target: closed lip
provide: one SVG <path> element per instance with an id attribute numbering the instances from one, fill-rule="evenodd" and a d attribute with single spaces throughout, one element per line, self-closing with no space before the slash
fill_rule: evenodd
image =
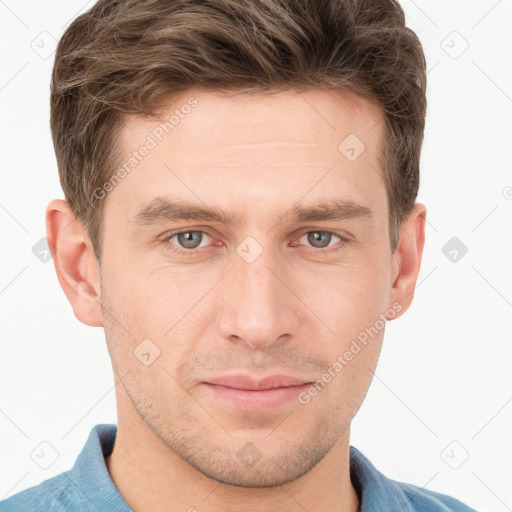
<path id="1" fill-rule="evenodd" d="M 204 382 L 207 384 L 217 385 L 244 390 L 264 390 L 282 387 L 299 386 L 312 383 L 310 381 L 286 375 L 274 375 L 268 376 L 262 379 L 255 379 L 249 376 L 241 375 L 234 375 L 208 379 L 209 380 Z"/>

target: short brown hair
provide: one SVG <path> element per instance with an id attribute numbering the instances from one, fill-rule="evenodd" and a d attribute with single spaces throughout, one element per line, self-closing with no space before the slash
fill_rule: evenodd
<path id="1" fill-rule="evenodd" d="M 51 127 L 61 183 L 66 198 L 76 217 L 84 223 L 99 260 L 101 251 L 101 222 L 103 202 L 93 192 L 109 180 L 119 163 L 120 149 L 116 143 L 124 115 L 158 116 L 161 101 L 194 88 L 215 92 L 231 91 L 250 92 L 325 88 L 351 91 L 378 104 L 384 114 L 384 138 L 382 156 L 385 163 L 384 175 L 389 206 L 390 241 L 393 253 L 398 245 L 401 223 L 413 207 L 419 187 L 419 165 L 426 113 L 426 64 L 421 44 L 415 33 L 405 26 L 404 12 L 396 0 L 99 0 L 90 10 L 76 18 L 67 29 L 58 44 L 51 82 Z"/>

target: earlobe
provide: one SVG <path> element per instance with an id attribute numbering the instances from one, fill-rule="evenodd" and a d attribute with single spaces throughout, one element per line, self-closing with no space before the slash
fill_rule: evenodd
<path id="1" fill-rule="evenodd" d="M 53 259 L 57 277 L 62 288 L 73 309 L 75 316 L 83 323 L 90 326 L 103 326 L 103 320 L 99 282 L 100 276 L 99 265 L 89 238 L 82 222 L 75 217 L 69 205 L 66 200 L 54 199 L 48 205 L 46 211 L 46 230 L 49 243 L 55 247 Z"/>
<path id="2" fill-rule="evenodd" d="M 398 247 L 395 253 L 393 261 L 395 278 L 391 289 L 388 307 L 390 307 L 397 303 L 401 305 L 400 314 L 393 317 L 396 318 L 405 312 L 409 307 L 414 297 L 414 293 L 420 268 L 425 238 L 426 207 L 420 203 L 416 203 L 406 220 L 402 223 L 400 239 Z"/>

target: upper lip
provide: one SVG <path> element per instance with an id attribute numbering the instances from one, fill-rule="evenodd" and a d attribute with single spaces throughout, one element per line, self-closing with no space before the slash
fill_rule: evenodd
<path id="1" fill-rule="evenodd" d="M 255 379 L 248 376 L 240 375 L 235 375 L 231 376 L 225 376 L 216 378 L 212 378 L 205 382 L 209 384 L 220 385 L 232 388 L 247 390 L 263 390 L 281 387 L 304 385 L 311 382 L 299 378 L 283 375 L 273 375 L 260 379 Z"/>

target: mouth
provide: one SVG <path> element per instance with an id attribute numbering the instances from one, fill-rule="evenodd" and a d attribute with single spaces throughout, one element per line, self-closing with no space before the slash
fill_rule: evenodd
<path id="1" fill-rule="evenodd" d="M 242 375 L 230 376 L 210 379 L 202 384 L 203 388 L 217 400 L 220 400 L 239 410 L 256 412 L 260 412 L 275 409 L 297 398 L 299 394 L 307 389 L 313 382 L 302 379 L 283 375 L 274 375 L 258 380 Z"/>

